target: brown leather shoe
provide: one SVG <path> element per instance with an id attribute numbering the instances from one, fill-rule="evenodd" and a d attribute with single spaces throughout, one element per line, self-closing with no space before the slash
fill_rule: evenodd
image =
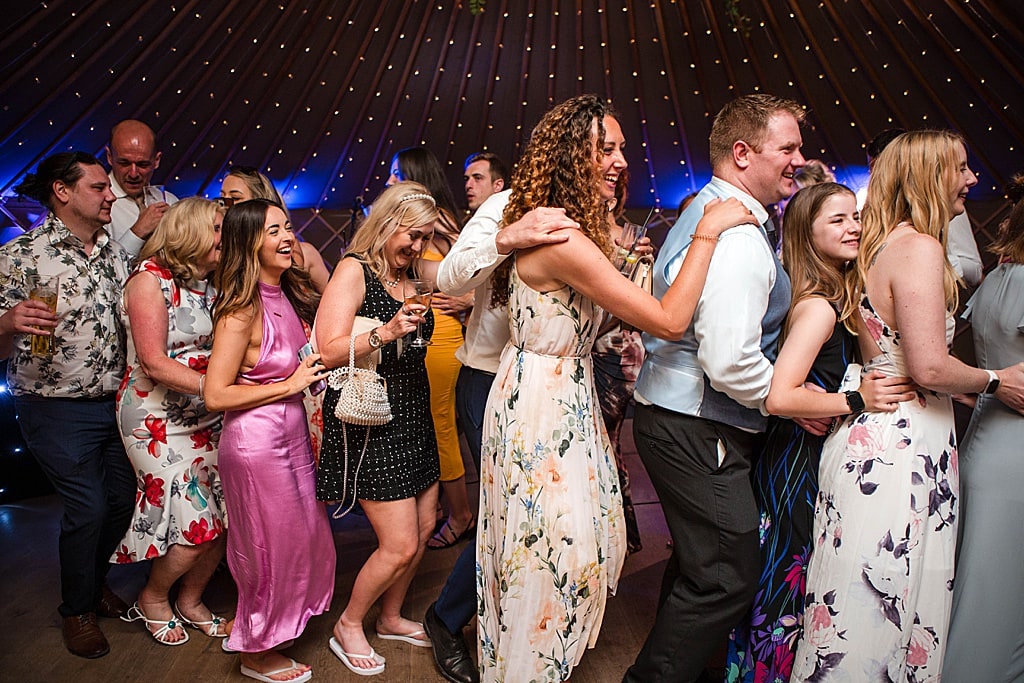
<path id="1" fill-rule="evenodd" d="M 129 606 L 115 593 L 105 584 L 101 588 L 101 597 L 97 605 L 96 612 L 98 616 L 109 618 L 121 618 L 127 613 Z"/>
<path id="2" fill-rule="evenodd" d="M 97 658 L 106 655 L 110 650 L 108 642 L 97 623 L 95 613 L 90 612 L 86 614 L 64 617 L 62 628 L 65 645 L 69 652 L 77 656 L 88 658 Z"/>

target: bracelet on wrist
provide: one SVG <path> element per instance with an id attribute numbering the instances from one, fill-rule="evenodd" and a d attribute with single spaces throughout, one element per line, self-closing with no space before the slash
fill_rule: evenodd
<path id="1" fill-rule="evenodd" d="M 719 238 L 715 236 L 705 234 L 695 233 L 692 236 L 692 240 L 702 240 L 710 242 L 717 242 Z"/>
<path id="2" fill-rule="evenodd" d="M 205 400 L 205 383 L 206 375 L 201 373 L 199 380 L 199 391 L 197 395 L 202 399 Z"/>

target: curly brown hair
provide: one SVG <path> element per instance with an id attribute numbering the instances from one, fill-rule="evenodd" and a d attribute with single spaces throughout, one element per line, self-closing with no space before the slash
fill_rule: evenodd
<path id="1" fill-rule="evenodd" d="M 580 224 L 581 231 L 608 255 L 612 250 L 607 228 L 607 207 L 599 191 L 599 159 L 605 138 L 604 117 L 616 115 L 604 99 L 592 94 L 586 94 L 569 99 L 548 111 L 533 130 L 527 147 L 513 175 L 511 194 L 503 215 L 503 227 L 514 223 L 531 210 L 540 207 L 557 207 L 565 209 L 567 216 Z M 507 306 L 509 294 L 509 275 L 514 260 L 508 259 L 493 273 L 491 307 Z"/>

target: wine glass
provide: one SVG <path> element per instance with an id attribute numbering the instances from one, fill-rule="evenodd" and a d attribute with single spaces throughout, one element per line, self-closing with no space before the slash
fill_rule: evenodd
<path id="1" fill-rule="evenodd" d="M 421 279 L 406 279 L 404 289 L 404 298 L 405 304 L 414 304 L 423 306 L 429 309 L 431 304 L 433 288 L 433 284 L 429 280 Z M 421 323 L 417 323 L 416 337 L 410 344 L 411 347 L 420 348 L 430 345 L 431 341 L 422 337 Z M 426 310 L 419 315 L 425 315 Z"/>

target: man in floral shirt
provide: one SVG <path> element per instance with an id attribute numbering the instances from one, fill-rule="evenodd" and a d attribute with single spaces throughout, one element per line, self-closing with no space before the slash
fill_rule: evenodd
<path id="1" fill-rule="evenodd" d="M 136 487 L 134 474 L 122 445 L 115 413 L 115 394 L 125 368 L 125 332 L 119 316 L 120 293 L 128 273 L 130 257 L 104 230 L 114 198 L 106 172 L 93 156 L 80 152 L 64 152 L 49 157 L 17 188 L 20 193 L 46 204 L 50 211 L 43 225 L 0 247 L 0 358 L 9 358 L 8 384 L 15 399 L 19 424 L 26 441 L 61 498 L 63 506 L 59 547 L 61 573 L 63 632 L 66 648 L 75 655 L 91 658 L 104 656 L 110 648 L 96 621 L 96 615 L 117 617 L 127 606 L 104 585 L 110 557 L 129 525 Z M 59 276 L 56 315 L 42 302 L 29 300 L 28 277 L 38 275 Z M 53 336 L 51 355 L 32 355 L 32 335 Z"/>

